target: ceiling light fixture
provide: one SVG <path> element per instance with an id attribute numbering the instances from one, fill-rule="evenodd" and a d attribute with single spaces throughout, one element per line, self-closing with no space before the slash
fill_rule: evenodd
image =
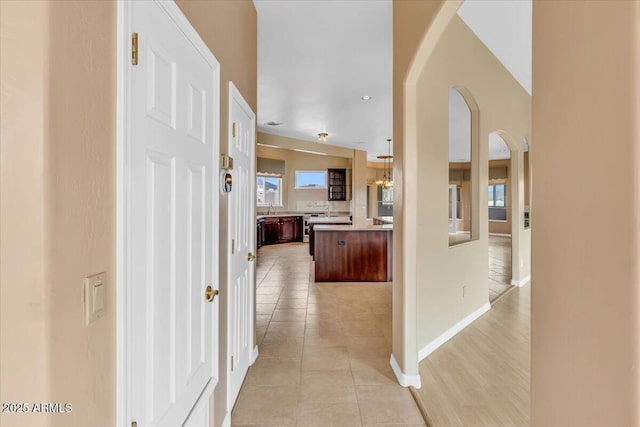
<path id="1" fill-rule="evenodd" d="M 320 132 L 319 134 L 318 132 L 318 140 L 321 142 L 326 142 L 327 136 L 328 138 L 328 133 L 324 132 Z"/>
<path id="2" fill-rule="evenodd" d="M 376 181 L 376 184 L 383 188 L 388 188 L 393 187 L 393 182 L 391 168 L 391 160 L 393 157 L 390 153 L 391 139 L 387 139 L 388 145 L 388 155 L 381 155 L 376 157 L 379 159 L 384 160 L 384 172 L 383 177 L 381 181 Z"/>
<path id="3" fill-rule="evenodd" d="M 264 123 L 264 125 L 271 126 L 279 126 L 283 124 L 282 122 L 269 121 L 269 122 Z"/>
<path id="4" fill-rule="evenodd" d="M 360 98 L 364 101 L 367 101 L 371 99 L 371 96 L 367 95 L 365 95 Z"/>

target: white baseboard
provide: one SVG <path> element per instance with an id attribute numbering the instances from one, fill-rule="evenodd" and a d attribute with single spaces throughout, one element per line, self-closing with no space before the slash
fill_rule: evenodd
<path id="1" fill-rule="evenodd" d="M 448 330 L 443 333 L 420 350 L 418 355 L 419 361 L 421 361 L 434 351 L 453 337 L 478 318 L 491 309 L 491 304 L 488 302 L 464 318 Z"/>
<path id="2" fill-rule="evenodd" d="M 222 423 L 220 427 L 231 427 L 231 416 L 230 412 L 226 412 L 225 416 Z"/>
<path id="3" fill-rule="evenodd" d="M 253 350 L 251 358 L 251 365 L 253 365 L 257 359 L 259 355 L 259 353 L 258 346 L 256 345 Z"/>
<path id="4" fill-rule="evenodd" d="M 511 234 L 499 233 L 487 233 L 491 236 L 506 237 L 511 237 Z"/>
<path id="5" fill-rule="evenodd" d="M 412 386 L 417 389 L 421 388 L 421 380 L 419 374 L 415 375 L 407 375 L 402 372 L 393 354 L 392 353 L 390 360 L 390 364 L 395 375 L 400 385 L 404 387 L 408 387 Z"/>
<path id="6" fill-rule="evenodd" d="M 520 280 L 511 280 L 511 284 L 518 287 L 522 287 L 529 283 L 531 279 L 531 276 L 529 275 Z"/>

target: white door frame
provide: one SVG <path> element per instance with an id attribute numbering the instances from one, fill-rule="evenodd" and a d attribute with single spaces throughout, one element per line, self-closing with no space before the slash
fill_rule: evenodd
<path id="1" fill-rule="evenodd" d="M 231 113 L 234 100 L 238 103 L 247 115 L 251 117 L 252 123 L 252 129 L 254 129 L 253 144 L 253 154 L 250 179 L 255 183 L 251 187 L 251 200 L 254 201 L 252 208 L 254 220 L 249 226 L 254 230 L 252 242 L 253 253 L 256 254 L 255 215 L 256 186 L 255 184 L 256 162 L 255 141 L 256 143 L 256 115 L 244 98 L 233 82 L 229 81 L 228 112 L 228 150 L 230 150 L 232 137 L 233 118 Z M 231 387 L 231 365 L 229 362 L 231 356 L 232 350 L 230 343 L 231 339 L 231 302 L 228 294 L 227 299 L 227 335 L 226 374 L 227 382 L 226 386 L 227 400 L 227 410 L 229 414 L 235 402 L 231 402 L 229 398 Z M 254 363 L 259 354 L 255 334 L 256 317 L 255 308 L 256 301 L 255 290 L 255 262 L 253 262 L 250 287 L 253 291 L 250 298 L 252 307 L 250 314 L 249 324 L 251 328 L 251 334 L 254 341 L 254 347 L 252 352 L 250 366 Z M 227 257 L 227 287 L 231 288 L 231 253 L 229 249 Z M 227 214 L 230 218 L 231 204 L 229 204 Z"/>
<path id="2" fill-rule="evenodd" d="M 116 426 L 128 426 L 130 422 L 128 403 L 128 350 L 127 346 L 131 314 L 129 289 L 131 285 L 129 259 L 130 248 L 129 229 L 131 221 L 130 202 L 130 172 L 128 168 L 130 145 L 130 133 L 131 77 L 130 73 L 131 49 L 131 1 L 118 1 L 117 6 L 117 93 L 116 104 L 117 108 L 116 175 L 116 352 L 117 373 L 116 378 Z M 216 72 L 214 84 L 213 105 L 218 114 L 213 116 L 213 153 L 214 157 L 212 179 L 219 178 L 219 133 L 220 65 L 207 46 L 173 0 L 164 1 L 154 0 L 157 5 L 163 9 Z M 212 379 L 203 393 L 211 394 L 219 377 L 217 351 L 212 351 Z M 214 280 L 219 282 L 218 249 L 213 250 L 211 262 Z M 219 219 L 219 198 L 216 192 L 212 198 L 213 203 L 212 210 L 214 217 Z M 218 341 L 219 332 L 215 325 L 218 320 L 215 315 L 219 310 L 214 310 L 212 330 L 214 334 L 212 341 L 213 345 Z M 219 240 L 219 227 L 213 227 L 213 237 L 214 249 Z M 217 183 L 212 183 L 211 188 L 218 189 Z"/>

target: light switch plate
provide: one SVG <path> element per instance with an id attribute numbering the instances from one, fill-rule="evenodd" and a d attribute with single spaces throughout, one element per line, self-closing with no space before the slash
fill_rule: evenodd
<path id="1" fill-rule="evenodd" d="M 84 302 L 85 324 L 88 325 L 104 315 L 105 311 L 106 285 L 106 273 L 101 273 L 84 278 Z"/>

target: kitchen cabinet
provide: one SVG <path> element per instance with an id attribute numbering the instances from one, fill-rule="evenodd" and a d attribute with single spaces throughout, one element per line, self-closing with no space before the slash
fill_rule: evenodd
<path id="1" fill-rule="evenodd" d="M 303 220 L 303 216 L 283 216 L 281 217 L 266 217 L 264 218 L 261 232 L 263 237 L 262 241 L 262 245 L 266 245 L 279 243 L 296 242 L 302 242 Z"/>
<path id="2" fill-rule="evenodd" d="M 346 169 L 328 169 L 327 171 L 328 201 L 343 201 L 347 200 L 347 190 Z"/>
<path id="3" fill-rule="evenodd" d="M 264 243 L 264 219 L 259 219 L 258 218 L 257 223 L 256 244 L 257 248 L 260 248 Z"/>
<path id="4" fill-rule="evenodd" d="M 297 221 L 296 217 L 282 217 L 280 224 L 280 240 L 289 241 L 297 241 L 300 237 L 298 230 Z"/>

